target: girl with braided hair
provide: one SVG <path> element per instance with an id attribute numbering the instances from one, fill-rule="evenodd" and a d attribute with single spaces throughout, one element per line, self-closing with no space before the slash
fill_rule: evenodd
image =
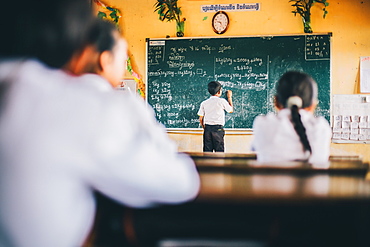
<path id="1" fill-rule="evenodd" d="M 275 106 L 278 112 L 277 115 L 270 113 L 265 116 L 258 116 L 253 123 L 254 137 L 252 149 L 257 152 L 257 159 L 262 162 L 301 161 L 307 161 L 314 164 L 320 164 L 328 162 L 330 151 L 331 130 L 327 121 L 322 117 L 314 117 L 313 113 L 317 104 L 317 85 L 310 75 L 296 71 L 288 71 L 279 80 L 276 87 Z"/>

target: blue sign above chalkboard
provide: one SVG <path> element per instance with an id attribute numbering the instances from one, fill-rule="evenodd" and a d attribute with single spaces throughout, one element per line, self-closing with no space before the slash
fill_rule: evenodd
<path id="1" fill-rule="evenodd" d="M 225 91 L 229 89 L 233 91 L 234 113 L 227 114 L 225 128 L 240 129 L 251 129 L 254 118 L 258 115 L 274 111 L 273 102 L 275 91 L 275 83 L 283 73 L 289 70 L 296 70 L 303 71 L 309 74 L 317 81 L 319 89 L 319 104 L 315 114 L 323 116 L 328 120 L 330 119 L 330 44 L 331 34 L 306 34 L 302 35 L 291 35 L 215 38 L 147 39 L 147 100 L 154 110 L 158 121 L 168 128 L 200 128 L 197 113 L 201 102 L 210 96 L 207 90 L 207 83 L 214 80 L 220 81 Z"/>

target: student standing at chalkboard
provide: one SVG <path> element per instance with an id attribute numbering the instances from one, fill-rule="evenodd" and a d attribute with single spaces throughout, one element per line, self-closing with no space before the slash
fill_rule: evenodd
<path id="1" fill-rule="evenodd" d="M 278 111 L 277 115 L 270 113 L 266 116 L 258 116 L 255 120 L 253 125 L 254 133 L 254 140 L 252 145 L 252 149 L 257 152 L 257 157 L 259 161 L 266 162 L 301 160 L 316 164 L 327 163 L 330 152 L 331 129 L 327 121 L 322 117 L 314 117 L 313 113 L 317 104 L 317 84 L 310 76 L 304 73 L 295 71 L 291 71 L 284 74 L 279 80 L 276 88 L 275 105 Z"/>
<path id="2" fill-rule="evenodd" d="M 224 131 L 223 127 L 225 123 L 225 111 L 229 112 L 229 113 L 233 112 L 232 95 L 232 91 L 230 90 L 227 91 L 227 96 L 228 100 L 221 98 L 222 92 L 221 83 L 213 81 L 208 84 L 208 90 L 211 95 L 211 97 L 201 103 L 200 108 L 198 112 L 199 118 L 200 123 L 204 129 L 203 140 L 203 152 L 224 152 Z"/>

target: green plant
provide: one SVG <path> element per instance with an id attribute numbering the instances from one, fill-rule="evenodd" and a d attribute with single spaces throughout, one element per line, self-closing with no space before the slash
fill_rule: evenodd
<path id="1" fill-rule="evenodd" d="M 295 10 L 291 12 L 296 16 L 298 13 L 302 18 L 302 19 L 304 27 L 304 32 L 307 33 L 312 33 L 311 22 L 311 10 L 312 6 L 316 3 L 319 3 L 324 5 L 323 9 L 324 15 L 323 13 L 323 18 L 325 18 L 328 12 L 325 8 L 330 4 L 325 0 L 291 0 L 288 2 L 294 2 L 291 6 L 295 7 Z"/>
<path id="2" fill-rule="evenodd" d="M 102 19 L 108 19 L 115 23 L 117 26 L 118 24 L 119 18 L 121 17 L 120 14 L 119 10 L 111 7 L 107 7 L 105 8 L 111 12 L 109 15 L 109 19 L 106 13 L 99 11 L 98 13 L 98 17 Z"/>
<path id="3" fill-rule="evenodd" d="M 179 6 L 177 4 L 178 0 L 156 0 L 158 1 L 154 4 L 155 10 L 154 12 L 157 12 L 159 16 L 159 20 L 164 21 L 164 20 L 171 21 L 175 20 L 176 22 L 177 36 L 180 37 L 184 36 L 184 26 L 185 18 L 181 19 L 181 13 L 182 15 L 181 7 L 177 7 Z"/>

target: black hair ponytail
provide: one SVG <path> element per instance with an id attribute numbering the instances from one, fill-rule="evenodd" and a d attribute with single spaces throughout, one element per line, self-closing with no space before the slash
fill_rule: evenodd
<path id="1" fill-rule="evenodd" d="M 291 109 L 291 116 L 293 125 L 295 130 L 298 135 L 303 146 L 304 151 L 309 151 L 311 155 L 312 151 L 311 146 L 309 142 L 306 134 L 306 130 L 301 120 L 301 116 L 299 113 L 299 109 L 297 105 L 293 105 L 290 109 Z"/>

